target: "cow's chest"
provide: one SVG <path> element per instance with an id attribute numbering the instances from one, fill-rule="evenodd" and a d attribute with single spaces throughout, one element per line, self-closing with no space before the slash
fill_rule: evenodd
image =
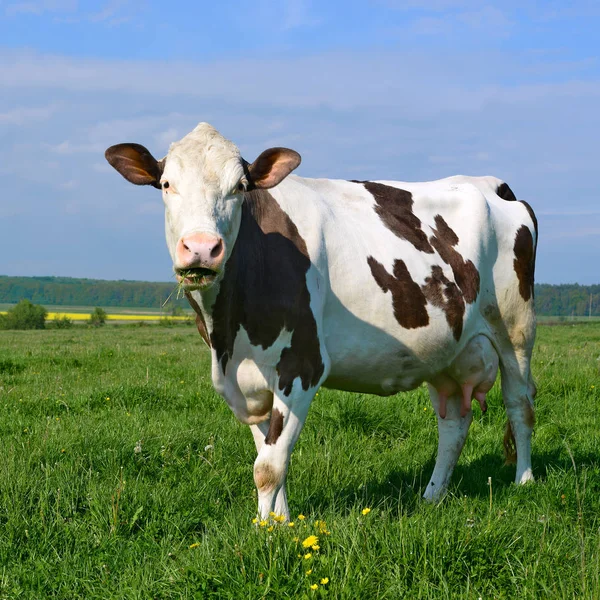
<path id="1" fill-rule="evenodd" d="M 214 387 L 224 398 L 239 420 L 246 423 L 256 423 L 267 419 L 271 410 L 273 401 L 273 390 L 277 388 L 280 377 L 278 367 L 283 350 L 290 347 L 292 334 L 284 329 L 272 345 L 266 348 L 252 344 L 245 329 L 241 327 L 234 341 L 232 355 L 223 369 L 223 361 L 217 359 L 217 354 L 213 352 L 212 375 Z"/>

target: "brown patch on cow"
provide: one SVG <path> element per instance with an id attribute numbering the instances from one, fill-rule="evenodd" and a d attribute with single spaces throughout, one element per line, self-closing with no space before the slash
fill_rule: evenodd
<path id="1" fill-rule="evenodd" d="M 535 252 L 533 238 L 530 230 L 526 225 L 522 225 L 518 230 L 515 237 L 514 250 L 515 259 L 513 260 L 514 269 L 519 281 L 519 292 L 524 301 L 528 301 L 532 298 L 534 290 L 534 282 Z"/>
<path id="2" fill-rule="evenodd" d="M 388 273 L 384 266 L 370 255 L 367 260 L 373 276 L 380 287 L 384 292 L 391 291 L 394 315 L 399 324 L 403 327 L 409 329 L 423 327 L 429 325 L 429 318 L 426 308 L 426 298 L 418 284 L 414 282 L 403 260 L 394 260 L 393 275 Z"/>
<path id="3" fill-rule="evenodd" d="M 434 251 L 428 240 L 427 236 L 421 227 L 421 221 L 413 212 L 414 201 L 410 192 L 382 184 L 368 181 L 352 181 L 361 184 L 373 195 L 376 202 L 375 210 L 385 226 L 397 236 L 409 242 L 418 250 L 432 255 Z"/>
<path id="4" fill-rule="evenodd" d="M 479 292 L 480 286 L 480 277 L 477 269 L 471 260 L 465 261 L 458 251 L 454 247 L 459 243 L 459 238 L 446 222 L 441 215 L 435 215 L 435 221 L 436 227 L 433 229 L 434 235 L 430 237 L 430 242 L 444 262 L 450 266 L 453 272 L 454 278 L 463 295 L 465 302 L 470 303 L 474 302 Z"/>
<path id="5" fill-rule="evenodd" d="M 535 424 L 535 414 L 534 410 L 532 406 L 529 402 L 525 402 L 525 411 L 524 422 L 528 427 L 533 428 Z"/>
<path id="6" fill-rule="evenodd" d="M 538 223 L 537 218 L 533 209 L 526 201 L 522 200 L 521 199 L 520 203 L 523 204 L 527 211 L 533 223 L 536 236 L 536 240 L 537 240 L 538 234 Z"/>
<path id="7" fill-rule="evenodd" d="M 505 460 L 505 465 L 516 464 L 517 458 L 516 444 L 510 421 L 507 421 L 503 441 Z"/>
<path id="8" fill-rule="evenodd" d="M 463 327 L 463 320 L 465 309 L 465 304 L 461 292 L 456 284 L 448 279 L 444 274 L 440 266 L 433 265 L 431 277 L 425 278 L 425 284 L 421 288 L 427 300 L 433 305 L 444 310 L 448 324 L 452 330 L 455 338 L 458 342 L 462 333 Z"/>
<path id="9" fill-rule="evenodd" d="M 270 421 L 270 425 L 268 433 L 265 439 L 265 444 L 272 445 L 276 443 L 280 436 L 283 429 L 284 417 L 283 413 L 276 408 L 274 408 L 271 415 Z"/>
<path id="10" fill-rule="evenodd" d="M 280 485 L 281 477 L 271 464 L 267 463 L 262 463 L 254 466 L 254 479 L 256 486 L 260 492 L 268 492 Z"/>
<path id="11" fill-rule="evenodd" d="M 518 201 L 515 195 L 507 183 L 503 183 L 498 186 L 496 193 L 499 197 L 507 201 Z"/>
<path id="12" fill-rule="evenodd" d="M 299 377 L 304 391 L 317 385 L 324 371 L 316 322 L 310 306 L 310 294 L 305 279 L 311 264 L 306 245 L 296 226 L 271 195 L 264 190 L 255 190 L 245 194 L 238 237 L 225 267 L 225 271 L 212 312 L 213 320 L 211 342 L 224 373 L 233 353 L 234 341 L 241 325 L 245 328 L 251 344 L 267 349 L 276 341 L 283 329 L 292 332 L 290 345 L 282 351 L 276 368 L 279 376 L 279 388 L 286 396 L 291 393 L 294 380 Z"/>
<path id="13" fill-rule="evenodd" d="M 207 329 L 202 312 L 198 304 L 189 292 L 184 292 L 185 296 L 193 310 L 195 311 L 196 315 L 195 319 L 197 328 L 199 333 L 210 349 L 211 345 L 210 340 Z"/>

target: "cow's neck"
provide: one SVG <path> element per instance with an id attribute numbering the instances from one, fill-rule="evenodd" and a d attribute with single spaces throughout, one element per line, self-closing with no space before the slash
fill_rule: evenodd
<path id="1" fill-rule="evenodd" d="M 243 327 L 252 345 L 266 349 L 274 343 L 284 328 L 289 331 L 301 330 L 309 334 L 315 324 L 310 308 L 310 296 L 306 282 L 306 274 L 311 264 L 304 239 L 300 235 L 295 224 L 268 191 L 255 190 L 245 195 L 238 235 L 232 252 L 225 266 L 224 275 L 219 284 L 201 294 L 200 311 L 203 318 L 210 343 L 223 370 L 233 355 L 234 343 L 239 330 Z"/>

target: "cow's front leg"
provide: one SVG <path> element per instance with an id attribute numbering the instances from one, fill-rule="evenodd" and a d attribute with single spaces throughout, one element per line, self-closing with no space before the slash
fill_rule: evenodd
<path id="1" fill-rule="evenodd" d="M 258 511 L 261 518 L 266 519 L 272 511 L 289 517 L 285 492 L 285 481 L 291 453 L 305 422 L 309 407 L 317 388 L 307 391 L 302 391 L 293 390 L 289 396 L 285 396 L 280 390 L 275 393 L 268 429 L 254 465 L 254 479 L 258 494 Z M 285 511 L 282 511 L 283 506 L 276 504 L 279 499 L 281 503 L 285 503 Z"/>
<path id="2" fill-rule="evenodd" d="M 264 444 L 265 438 L 268 434 L 270 426 L 270 419 L 259 424 L 250 426 L 254 439 L 257 451 L 259 453 Z M 287 502 L 286 486 L 285 477 L 278 492 L 275 501 L 275 505 L 274 512 L 278 515 L 282 515 L 289 519 L 289 510 Z"/>

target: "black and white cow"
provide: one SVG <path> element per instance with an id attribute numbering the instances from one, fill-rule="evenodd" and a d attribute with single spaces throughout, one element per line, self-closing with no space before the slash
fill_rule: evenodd
<path id="1" fill-rule="evenodd" d="M 129 143 L 113 146 L 105 152 L 108 162 L 131 183 L 161 188 L 166 210 L 166 237 L 176 273 L 197 316 L 198 329 L 212 352 L 212 381 L 240 421 L 250 425 L 259 454 L 253 467 L 261 518 L 273 511 L 288 516 L 285 482 L 290 455 L 303 426 L 312 400 L 320 386 L 388 396 L 428 382 L 432 403 L 438 415 L 439 440 L 437 461 L 424 497 L 435 500 L 443 494 L 462 449 L 472 420 L 471 399 L 476 398 L 485 410 L 485 394 L 494 383 L 499 364 L 502 375 L 502 392 L 517 452 L 516 481 L 521 484 L 532 479 L 530 443 L 534 419 L 533 404 L 535 388 L 529 367 L 535 332 L 533 289 L 537 225 L 532 208 L 516 199 L 508 185 L 495 178 L 458 176 L 426 183 L 313 179 L 289 175 L 301 162 L 296 151 L 277 147 L 264 151 L 251 165 L 242 158 L 237 147 L 204 122 L 171 147 L 166 157 L 157 161 L 144 146 Z"/>

